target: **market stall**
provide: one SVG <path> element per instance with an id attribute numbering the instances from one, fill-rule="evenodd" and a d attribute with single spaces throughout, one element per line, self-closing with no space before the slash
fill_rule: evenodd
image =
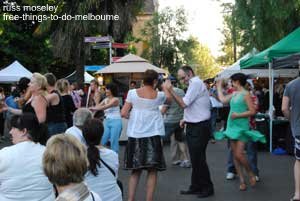
<path id="1" fill-rule="evenodd" d="M 17 61 L 14 61 L 14 62 L 5 68 L 0 71 L 0 83 L 12 83 L 17 82 L 23 77 L 31 78 L 32 77 L 32 73 L 28 70 L 21 64 Z"/>

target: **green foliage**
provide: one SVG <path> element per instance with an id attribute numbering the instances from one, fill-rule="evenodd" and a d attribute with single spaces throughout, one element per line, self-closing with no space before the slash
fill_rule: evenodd
<path id="1" fill-rule="evenodd" d="M 263 0 L 265 1 L 257 0 L 235 0 L 235 5 L 223 4 L 223 9 L 228 12 L 224 12 L 224 28 L 222 32 L 225 38 L 221 45 L 225 56 L 218 59 L 222 63 L 230 64 L 232 60 L 233 51 L 231 47 L 234 47 L 234 37 L 233 33 L 236 33 L 236 46 L 239 51 L 240 55 L 242 55 L 252 50 L 254 47 L 261 51 L 267 48 L 300 26 L 300 0 L 292 0 L 288 1 L 284 0 Z"/>
<path id="2" fill-rule="evenodd" d="M 192 48 L 188 48 L 187 53 L 186 51 L 184 55 L 185 61 L 186 61 L 192 66 L 196 74 L 200 76 L 201 79 L 206 79 L 214 77 L 220 70 L 214 58 L 211 53 L 210 49 L 206 46 L 198 42 L 195 38 L 191 37 L 187 40 L 185 48 L 186 47 L 190 46 Z"/>
<path id="3" fill-rule="evenodd" d="M 203 78 L 213 77 L 218 70 L 216 63 L 209 49 L 205 46 L 199 43 L 197 39 L 193 37 L 189 37 L 188 39 L 183 39 L 182 35 L 187 29 L 187 19 L 186 14 L 183 8 L 174 10 L 167 8 L 158 13 L 155 13 L 152 20 L 148 21 L 142 31 L 142 35 L 149 40 L 147 40 L 149 48 L 144 51 L 142 56 L 149 59 L 151 62 L 160 67 L 167 67 L 171 74 L 176 75 L 178 68 L 184 64 L 192 65 L 197 75 Z"/>
<path id="4" fill-rule="evenodd" d="M 152 20 L 148 21 L 142 31 L 142 35 L 147 39 L 146 44 L 147 42 L 149 48 L 145 50 L 142 56 L 147 58 L 157 66 L 162 67 L 168 68 L 169 72 L 173 74 L 177 71 L 177 69 L 181 62 L 179 56 L 179 44 L 183 34 L 187 29 L 187 20 L 185 10 L 181 8 L 174 10 L 168 7 L 158 13 L 154 13 Z"/>
<path id="5" fill-rule="evenodd" d="M 4 67 L 10 64 L 15 60 L 17 60 L 31 71 L 35 71 L 44 72 L 51 63 L 52 54 L 49 48 L 48 37 L 34 37 L 33 34 L 36 24 L 32 23 L 32 21 L 24 21 L 20 20 L 18 21 L 14 21 L 4 20 L 3 16 L 4 12 L 1 12 L 0 21 L 0 55 L 1 57 L 0 66 Z M 7 11 L 5 14 L 10 14 Z M 17 14 L 14 11 L 13 14 Z"/>

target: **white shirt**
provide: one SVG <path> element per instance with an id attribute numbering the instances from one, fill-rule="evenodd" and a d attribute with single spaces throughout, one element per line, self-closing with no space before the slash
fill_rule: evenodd
<path id="1" fill-rule="evenodd" d="M 83 136 L 82 132 L 78 127 L 74 126 L 73 126 L 69 128 L 64 132 L 67 134 L 73 135 L 75 137 L 82 143 L 85 145 L 86 145 L 86 142 Z"/>
<path id="2" fill-rule="evenodd" d="M 165 135 L 164 123 L 162 115 L 158 107 L 163 104 L 166 100 L 166 95 L 162 92 L 158 92 L 156 99 L 147 99 L 139 97 L 135 89 L 131 89 L 133 90 L 129 90 L 126 101 L 127 102 L 132 104 L 132 109 L 130 113 L 127 130 L 127 137 L 140 138 L 149 137 L 159 135 Z"/>
<path id="3" fill-rule="evenodd" d="M 55 198 L 53 192 L 53 188 L 52 184 L 48 180 L 48 178 L 44 175 L 42 165 L 42 159 L 45 147 L 37 143 L 29 141 L 25 141 L 12 146 L 6 147 L 0 150 L 0 201 L 53 201 Z"/>
<path id="4" fill-rule="evenodd" d="M 106 109 L 104 110 L 105 116 L 108 119 L 121 119 L 120 108 L 119 104 L 118 106 L 114 106 Z M 106 99 L 105 101 L 106 105 L 108 103 L 108 99 Z"/>
<path id="5" fill-rule="evenodd" d="M 122 201 L 122 195 L 121 191 L 116 182 L 116 179 L 110 171 L 101 161 L 101 167 L 98 167 L 98 174 L 99 175 L 95 176 L 89 171 L 87 174 L 85 178 L 85 182 L 86 182 L 90 190 L 97 193 L 101 198 L 104 201 Z M 113 151 L 109 149 L 104 148 L 99 150 L 101 159 L 116 173 L 116 176 L 118 173 L 119 163 L 118 154 Z"/>
<path id="6" fill-rule="evenodd" d="M 184 110 L 184 121 L 186 122 L 195 123 L 207 120 L 211 119 L 210 118 L 211 113 L 210 111 L 211 107 L 208 90 L 202 80 L 198 79 L 200 78 L 196 76 L 189 80 L 189 86 L 187 91 L 184 97 L 183 96 L 183 101 L 186 106 Z"/>

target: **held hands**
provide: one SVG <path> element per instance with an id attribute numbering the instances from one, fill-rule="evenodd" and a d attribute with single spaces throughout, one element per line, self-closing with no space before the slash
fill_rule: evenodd
<path id="1" fill-rule="evenodd" d="M 166 80 L 162 85 L 163 89 L 171 91 L 170 90 L 172 89 L 172 85 L 170 80 Z"/>

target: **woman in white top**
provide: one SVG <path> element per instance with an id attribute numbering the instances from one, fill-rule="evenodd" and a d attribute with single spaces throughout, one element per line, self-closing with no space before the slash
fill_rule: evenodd
<path id="1" fill-rule="evenodd" d="M 122 201 L 122 194 L 120 189 L 117 183 L 117 176 L 119 165 L 118 154 L 111 150 L 104 147 L 100 144 L 103 132 L 103 126 L 101 120 L 97 119 L 92 119 L 85 122 L 82 131 L 83 131 L 83 135 L 87 145 L 87 154 L 89 162 L 89 170 L 85 177 L 85 181 L 90 189 L 98 194 L 103 200 L 108 201 Z"/>
<path id="2" fill-rule="evenodd" d="M 104 132 L 101 143 L 102 145 L 106 145 L 108 141 L 110 141 L 111 149 L 118 153 L 119 149 L 119 138 L 121 134 L 122 128 L 122 121 L 120 113 L 120 105 L 118 97 L 117 99 L 118 92 L 117 85 L 116 85 L 112 83 L 106 85 L 106 98 L 99 104 L 94 107 L 90 107 L 91 110 L 104 110 L 105 115 L 104 126 Z"/>
<path id="3" fill-rule="evenodd" d="M 163 155 L 163 149 L 161 141 L 161 137 L 165 134 L 163 117 L 159 110 L 159 106 L 164 104 L 165 102 L 169 102 L 171 97 L 169 93 L 157 92 L 155 89 L 158 82 L 158 73 L 153 70 L 146 70 L 143 81 L 144 86 L 138 89 L 133 89 L 128 92 L 126 102 L 121 112 L 122 116 L 126 118 L 129 118 L 127 131 L 128 141 L 125 153 L 125 160 L 124 164 L 125 168 L 132 171 L 129 181 L 128 201 L 132 201 L 134 200 L 136 188 L 143 169 L 148 170 L 146 201 L 152 201 L 157 178 L 157 171 L 161 171 L 167 169 Z M 165 92 L 164 86 L 163 88 Z"/>
<path id="4" fill-rule="evenodd" d="M 42 165 L 42 157 L 45 147 L 40 144 L 41 139 L 46 136 L 43 131 L 47 131 L 47 128 L 42 128 L 39 124 L 36 116 L 31 113 L 25 113 L 20 116 L 13 116 L 11 120 L 11 127 L 10 133 L 12 137 L 12 142 L 14 145 L 4 148 L 0 152 L 0 201 L 53 201 L 54 199 L 53 188 L 47 177 L 44 175 Z"/>
<path id="5" fill-rule="evenodd" d="M 47 142 L 46 149 L 43 156 L 43 168 L 46 175 L 51 183 L 55 185 L 57 190 L 58 196 L 54 201 L 102 201 L 98 194 L 90 190 L 84 182 L 84 177 L 88 169 L 88 162 L 86 148 L 82 143 L 78 140 L 74 136 L 65 134 L 58 134 L 51 137 Z"/>

